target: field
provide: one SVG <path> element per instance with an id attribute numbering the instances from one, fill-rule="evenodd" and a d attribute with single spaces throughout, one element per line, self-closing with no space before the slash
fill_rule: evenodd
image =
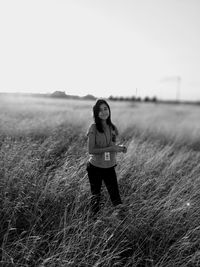
<path id="1" fill-rule="evenodd" d="M 171 267 L 176 266 L 200 266 L 200 176 L 200 107 L 193 105 L 176 105 L 153 103 L 115 102 L 109 102 L 112 112 L 112 120 L 118 127 L 120 134 L 120 143 L 126 144 L 128 148 L 127 154 L 118 154 L 118 164 L 116 168 L 119 182 L 120 192 L 124 203 L 128 210 L 128 216 L 120 221 L 116 216 L 112 215 L 114 210 L 104 186 L 102 193 L 102 208 L 98 221 L 91 220 L 89 216 L 90 189 L 86 173 L 86 163 L 88 159 L 86 131 L 93 120 L 92 111 L 93 101 L 22 97 L 1 96 L 0 101 L 0 258 L 1 266 L 13 266 L 68 267 L 157 266 Z"/>

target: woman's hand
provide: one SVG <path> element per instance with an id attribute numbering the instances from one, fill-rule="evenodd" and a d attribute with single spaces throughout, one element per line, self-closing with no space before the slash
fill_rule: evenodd
<path id="1" fill-rule="evenodd" d="M 122 145 L 118 145 L 121 147 L 122 151 L 120 152 L 126 153 L 127 151 L 127 150 L 126 146 Z"/>
<path id="2" fill-rule="evenodd" d="M 127 148 L 123 145 L 114 145 L 113 148 L 114 152 L 121 152 L 126 153 L 127 152 Z"/>

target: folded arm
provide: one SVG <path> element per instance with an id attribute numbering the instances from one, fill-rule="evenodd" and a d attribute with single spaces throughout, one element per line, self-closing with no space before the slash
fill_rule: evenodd
<path id="1" fill-rule="evenodd" d="M 92 132 L 88 134 L 88 148 L 89 154 L 101 154 L 105 152 L 123 152 L 123 148 L 120 146 L 114 144 L 104 148 L 97 148 L 95 145 L 95 137 L 94 132 L 93 134 Z"/>

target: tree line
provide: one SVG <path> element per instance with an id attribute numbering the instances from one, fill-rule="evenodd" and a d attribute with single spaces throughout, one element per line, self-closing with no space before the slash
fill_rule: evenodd
<path id="1" fill-rule="evenodd" d="M 133 101 L 142 102 L 140 101 L 149 102 L 157 102 L 157 98 L 155 96 L 153 97 L 152 98 L 147 96 L 142 99 L 141 97 L 137 97 L 133 96 L 129 97 L 117 96 L 112 96 L 112 95 L 108 97 L 109 100 L 114 101 Z M 68 95 L 64 92 L 66 91 L 56 91 L 51 94 L 51 97 L 60 98 L 66 98 L 81 99 L 94 100 L 98 98 L 90 94 L 87 95 L 82 97 L 75 95 Z"/>

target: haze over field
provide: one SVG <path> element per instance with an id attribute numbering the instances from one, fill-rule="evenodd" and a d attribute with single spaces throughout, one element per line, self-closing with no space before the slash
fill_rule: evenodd
<path id="1" fill-rule="evenodd" d="M 136 94 L 141 97 L 154 96 L 165 99 L 200 100 L 200 78 L 199 74 L 200 64 L 200 19 L 199 15 L 200 5 L 199 0 L 144 0 L 140 1 L 134 0 L 103 0 L 99 1 L 87 0 L 39 0 L 31 1 L 21 0 L 17 1 L 9 0 L 0 2 L 0 32 L 1 36 L 0 49 L 0 91 L 13 92 L 53 92 L 57 90 L 65 91 L 69 94 L 85 95 L 89 94 L 106 97 L 113 95 L 131 96 Z"/>

